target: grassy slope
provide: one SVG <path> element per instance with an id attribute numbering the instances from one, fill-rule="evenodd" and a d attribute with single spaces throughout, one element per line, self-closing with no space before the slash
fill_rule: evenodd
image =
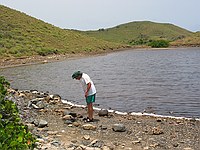
<path id="1" fill-rule="evenodd" d="M 34 55 L 39 55 L 37 54 L 44 55 L 53 54 L 77 53 L 81 52 L 102 51 L 108 49 L 120 48 L 123 45 L 100 40 L 69 30 L 61 29 L 52 25 L 46 23 L 40 20 L 36 19 L 18 11 L 0 5 L 0 57 L 14 57 L 12 56 L 18 57 Z"/>
<path id="2" fill-rule="evenodd" d="M 198 32 L 194 33 L 194 34 L 183 39 L 180 39 L 175 41 L 170 44 L 173 46 L 200 46 L 200 32 Z"/>
<path id="3" fill-rule="evenodd" d="M 112 28 L 106 29 L 100 29 L 97 31 L 88 31 L 84 33 L 87 34 L 87 35 L 101 39 L 107 40 L 110 41 L 124 43 L 128 44 L 132 41 L 142 39 L 151 40 L 155 40 L 162 39 L 172 41 L 186 37 L 192 35 L 193 33 L 189 31 L 171 24 L 160 23 L 156 23 L 148 21 L 142 21 L 140 22 L 132 22 L 125 24 L 120 25 Z"/>

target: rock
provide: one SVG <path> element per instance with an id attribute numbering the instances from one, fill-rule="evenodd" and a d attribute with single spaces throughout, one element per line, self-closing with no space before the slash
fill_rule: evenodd
<path id="1" fill-rule="evenodd" d="M 69 115 L 71 115 L 73 117 L 77 117 L 77 114 L 74 112 L 70 112 Z"/>
<path id="2" fill-rule="evenodd" d="M 68 111 L 69 110 L 64 110 L 63 113 L 64 117 L 66 115 L 71 115 L 73 117 L 77 117 L 77 113 Z"/>
<path id="3" fill-rule="evenodd" d="M 47 97 L 47 102 L 51 104 L 54 104 L 62 102 L 61 101 L 61 97 L 59 95 L 55 94 L 56 95 L 49 95 L 48 99 Z"/>
<path id="4" fill-rule="evenodd" d="M 65 116 L 61 118 L 64 120 L 70 120 L 74 118 L 70 115 L 65 115 Z"/>
<path id="5" fill-rule="evenodd" d="M 36 105 L 37 105 L 39 109 L 43 109 L 45 106 L 44 102 L 42 101 L 38 101 Z"/>
<path id="6" fill-rule="evenodd" d="M 108 116 L 108 110 L 103 109 L 99 111 L 98 114 L 100 116 Z"/>
<path id="7" fill-rule="evenodd" d="M 39 125 L 39 121 L 38 120 L 34 120 L 33 123 L 36 127 L 37 126 Z"/>
<path id="8" fill-rule="evenodd" d="M 51 135 L 55 135 L 58 134 L 58 131 L 47 131 L 47 134 Z"/>
<path id="9" fill-rule="evenodd" d="M 148 150 L 149 148 L 147 145 L 145 148 L 144 146 L 144 150 Z"/>
<path id="10" fill-rule="evenodd" d="M 64 123 L 65 124 L 69 125 L 74 123 L 70 120 L 65 120 Z"/>
<path id="11" fill-rule="evenodd" d="M 80 123 L 76 122 L 73 122 L 73 125 L 76 127 L 80 126 Z"/>
<path id="12" fill-rule="evenodd" d="M 153 135 L 158 135 L 163 134 L 163 130 L 159 127 L 155 127 L 152 129 Z"/>
<path id="13" fill-rule="evenodd" d="M 137 139 L 139 140 L 132 141 L 132 145 L 133 143 L 134 145 L 138 143 L 141 143 L 141 139 Z"/>
<path id="14" fill-rule="evenodd" d="M 85 124 L 82 126 L 84 130 L 95 130 L 96 128 L 97 127 L 91 124 Z"/>
<path id="15" fill-rule="evenodd" d="M 38 126 L 38 128 L 42 128 L 48 125 L 48 122 L 44 120 L 40 120 Z"/>
<path id="16" fill-rule="evenodd" d="M 83 150 L 101 150 L 101 148 L 91 147 L 87 147 Z"/>
<path id="17" fill-rule="evenodd" d="M 56 147 L 60 146 L 62 144 L 58 141 L 54 141 L 50 143 Z"/>
<path id="18" fill-rule="evenodd" d="M 32 131 L 33 130 L 35 125 L 33 124 L 25 124 L 27 125 L 29 130 Z"/>
<path id="19" fill-rule="evenodd" d="M 35 109 L 39 109 L 40 108 L 36 105 L 34 104 L 30 105 Z"/>
<path id="20" fill-rule="evenodd" d="M 185 150 L 195 150 L 189 147 L 182 149 Z"/>
<path id="21" fill-rule="evenodd" d="M 96 139 L 97 140 L 93 140 L 88 146 L 89 147 L 96 147 L 101 148 L 104 144 L 104 142 L 100 140 Z"/>
<path id="22" fill-rule="evenodd" d="M 107 146 L 103 146 L 102 150 L 112 150 Z"/>
<path id="23" fill-rule="evenodd" d="M 125 126 L 122 124 L 114 124 L 112 127 L 113 131 L 118 132 L 125 132 L 126 130 Z"/>
<path id="24" fill-rule="evenodd" d="M 100 129 L 103 130 L 107 130 L 107 127 L 103 125 L 100 125 Z"/>
<path id="25" fill-rule="evenodd" d="M 89 135 L 85 135 L 84 137 L 83 135 L 83 139 L 88 140 L 90 139 L 90 136 Z"/>

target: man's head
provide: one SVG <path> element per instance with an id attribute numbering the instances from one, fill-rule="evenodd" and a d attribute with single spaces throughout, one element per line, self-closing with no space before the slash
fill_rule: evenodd
<path id="1" fill-rule="evenodd" d="M 77 80 L 81 80 L 80 79 L 82 76 L 82 72 L 81 71 L 77 71 L 73 73 L 72 78 Z"/>

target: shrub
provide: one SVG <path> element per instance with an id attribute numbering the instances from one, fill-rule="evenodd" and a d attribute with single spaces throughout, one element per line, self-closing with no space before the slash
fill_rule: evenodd
<path id="1" fill-rule="evenodd" d="M 163 40 L 154 40 L 152 41 L 147 45 L 150 46 L 153 48 L 164 48 L 169 47 L 169 41 Z"/>
<path id="2" fill-rule="evenodd" d="M 5 99 L 5 96 L 7 92 L 6 87 L 10 86 L 9 85 L 9 84 L 5 79 L 4 77 L 0 76 L 0 149 L 3 150 L 18 150 L 33 149 L 36 140 L 28 130 L 28 127 L 24 125 L 20 122 L 21 120 L 19 116 L 19 113 L 16 104 L 13 102 Z"/>
<path id="3" fill-rule="evenodd" d="M 50 49 L 51 48 L 47 49 L 49 48 L 44 49 L 46 48 L 42 48 L 35 51 L 37 52 L 37 53 L 42 56 L 45 56 L 53 54 L 58 54 L 59 53 L 58 50 Z"/>

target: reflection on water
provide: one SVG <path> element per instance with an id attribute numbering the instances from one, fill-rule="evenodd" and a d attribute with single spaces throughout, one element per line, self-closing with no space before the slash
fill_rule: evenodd
<path id="1" fill-rule="evenodd" d="M 3 69 L 0 70 L 1 74 L 7 77 L 13 87 L 20 89 L 36 89 L 40 91 L 47 91 L 61 95 L 62 98 L 80 104 L 85 104 L 84 97 L 79 82 L 71 79 L 71 75 L 75 70 L 80 70 L 89 74 L 96 85 L 97 91 L 97 99 L 96 103 L 100 104 L 100 108 L 110 108 L 121 111 L 136 112 L 142 112 L 144 111 L 158 114 L 191 117 L 200 117 L 200 49 L 177 49 L 175 50 L 144 50 L 132 51 L 132 50 L 114 53 L 103 56 L 99 56 L 51 63 Z"/>

